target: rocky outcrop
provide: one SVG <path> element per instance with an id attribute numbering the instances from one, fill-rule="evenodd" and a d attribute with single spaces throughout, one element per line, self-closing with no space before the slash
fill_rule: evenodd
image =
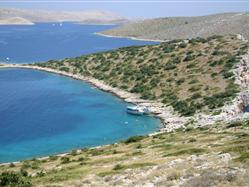
<path id="1" fill-rule="evenodd" d="M 199 127 L 200 126 L 212 124 L 218 121 L 233 121 L 238 120 L 245 119 L 249 118 L 249 113 L 243 111 L 249 104 L 249 49 L 247 53 L 247 54 L 243 55 L 240 61 L 235 67 L 233 71 L 235 75 L 235 81 L 239 86 L 241 91 L 240 92 L 233 101 L 221 108 L 221 112 L 219 115 L 211 116 L 213 115 L 197 114 L 195 117 L 196 125 L 197 123 Z"/>
<path id="2" fill-rule="evenodd" d="M 223 110 L 225 112 L 229 115 L 232 116 L 234 116 L 244 112 L 244 108 L 249 105 L 249 49 L 246 55 L 245 53 L 240 62 L 235 68 L 233 72 L 235 75 L 235 83 L 237 83 L 240 87 L 241 91 L 235 99 L 233 100 L 232 105 L 225 106 Z"/>

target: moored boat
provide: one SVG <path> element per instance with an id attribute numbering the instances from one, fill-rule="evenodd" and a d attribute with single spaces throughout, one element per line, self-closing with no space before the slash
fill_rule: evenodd
<path id="1" fill-rule="evenodd" d="M 149 112 L 148 108 L 143 106 L 127 106 L 126 111 L 128 112 L 126 113 L 137 115 L 142 115 L 150 113 Z"/>

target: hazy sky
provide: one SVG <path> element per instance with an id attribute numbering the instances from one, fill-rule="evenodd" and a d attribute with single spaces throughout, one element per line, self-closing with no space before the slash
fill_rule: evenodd
<path id="1" fill-rule="evenodd" d="M 148 18 L 155 17 L 178 16 L 188 16 L 203 15 L 215 13 L 226 12 L 234 12 L 249 11 L 249 0 L 183 0 L 157 0 L 153 1 L 131 0 L 74 0 L 71 1 L 67 0 L 62 1 L 58 0 L 14 0 L 16 1 L 8 0 L 0 0 L 0 7 L 35 9 L 58 10 L 71 10 L 69 11 L 78 10 L 106 10 L 114 12 L 126 17 L 135 18 Z"/>

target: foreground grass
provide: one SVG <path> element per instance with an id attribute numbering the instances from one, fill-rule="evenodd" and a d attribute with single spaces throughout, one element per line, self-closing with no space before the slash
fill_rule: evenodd
<path id="1" fill-rule="evenodd" d="M 150 46 L 119 48 L 121 49 L 73 58 L 69 58 L 59 61 L 50 61 L 46 63 L 36 64 L 39 66 L 52 68 L 71 73 L 95 78 L 103 81 L 111 86 L 120 88 L 135 93 L 139 93 L 143 99 L 156 100 L 173 106 L 176 111 L 186 116 L 191 115 L 200 110 L 205 112 L 222 106 L 228 101 L 235 97 L 239 89 L 234 83 L 233 73 L 230 71 L 234 66 L 240 60 L 240 56 L 246 53 L 248 48 L 248 43 L 237 39 L 235 36 L 214 36 L 206 39 L 200 38 L 192 39 L 187 42 L 182 40 L 177 40 Z"/>
<path id="2" fill-rule="evenodd" d="M 164 185 L 172 184 L 180 180 L 180 177 L 189 178 L 185 183 L 195 187 L 196 181 L 199 185 L 202 180 L 197 177 L 195 182 L 194 177 L 198 174 L 211 180 L 207 177 L 215 177 L 212 182 L 216 181 L 217 184 L 225 184 L 229 186 L 241 184 L 248 185 L 247 181 L 240 179 L 248 175 L 249 151 L 249 121 L 243 122 L 237 122 L 226 124 L 221 123 L 209 128 L 192 129 L 190 126 L 185 129 L 181 129 L 175 132 L 158 134 L 151 137 L 133 137 L 125 141 L 119 143 L 98 148 L 73 151 L 69 154 L 64 156 L 53 156 L 40 160 L 35 159 L 26 161 L 16 164 L 11 164 L 0 167 L 0 172 L 11 171 L 27 173 L 25 179 L 29 179 L 33 185 L 41 186 L 52 185 L 58 186 L 62 185 L 67 186 L 75 186 L 81 184 L 102 184 L 105 186 L 115 186 L 117 181 L 121 185 L 124 181 L 111 177 L 118 176 L 126 176 L 136 183 L 141 183 L 145 180 L 140 175 L 145 172 L 151 171 L 146 177 L 146 180 L 152 180 L 153 176 L 165 177 Z M 240 168 L 232 180 L 217 177 L 222 170 L 227 172 L 220 175 L 224 176 L 235 168 Z M 225 153 L 229 153 L 232 158 L 227 161 L 222 161 L 221 156 Z M 243 169 L 243 177 L 239 171 Z M 189 158 L 196 157 L 194 161 Z M 180 158 L 180 164 L 176 165 Z M 137 179 L 132 175 L 136 175 Z"/>

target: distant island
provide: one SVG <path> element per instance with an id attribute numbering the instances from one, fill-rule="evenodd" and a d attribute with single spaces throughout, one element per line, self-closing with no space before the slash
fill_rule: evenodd
<path id="1" fill-rule="evenodd" d="M 18 17 L 11 17 L 13 18 L 0 19 L 0 25 L 33 25 L 34 23 L 26 19 Z"/>
<path id="2" fill-rule="evenodd" d="M 58 11 L 38 10 L 18 9 L 14 9 L 0 8 L 0 24 L 28 24 L 28 25 L 32 23 L 39 22 L 75 22 L 85 24 L 111 24 L 124 23 L 128 21 L 127 19 L 114 13 L 106 11 L 72 11 L 74 12 L 66 11 Z"/>
<path id="3" fill-rule="evenodd" d="M 242 12 L 240 13 L 225 13 L 209 15 L 205 16 L 189 17 L 168 17 L 162 18 L 148 19 L 141 21 L 132 22 L 113 29 L 101 32 L 102 34 L 106 35 L 124 37 L 143 39 L 152 40 L 168 40 L 181 39 L 201 37 L 208 37 L 216 34 L 220 34 L 224 35 L 229 34 L 240 34 L 247 39 L 249 38 L 249 13 Z"/>

